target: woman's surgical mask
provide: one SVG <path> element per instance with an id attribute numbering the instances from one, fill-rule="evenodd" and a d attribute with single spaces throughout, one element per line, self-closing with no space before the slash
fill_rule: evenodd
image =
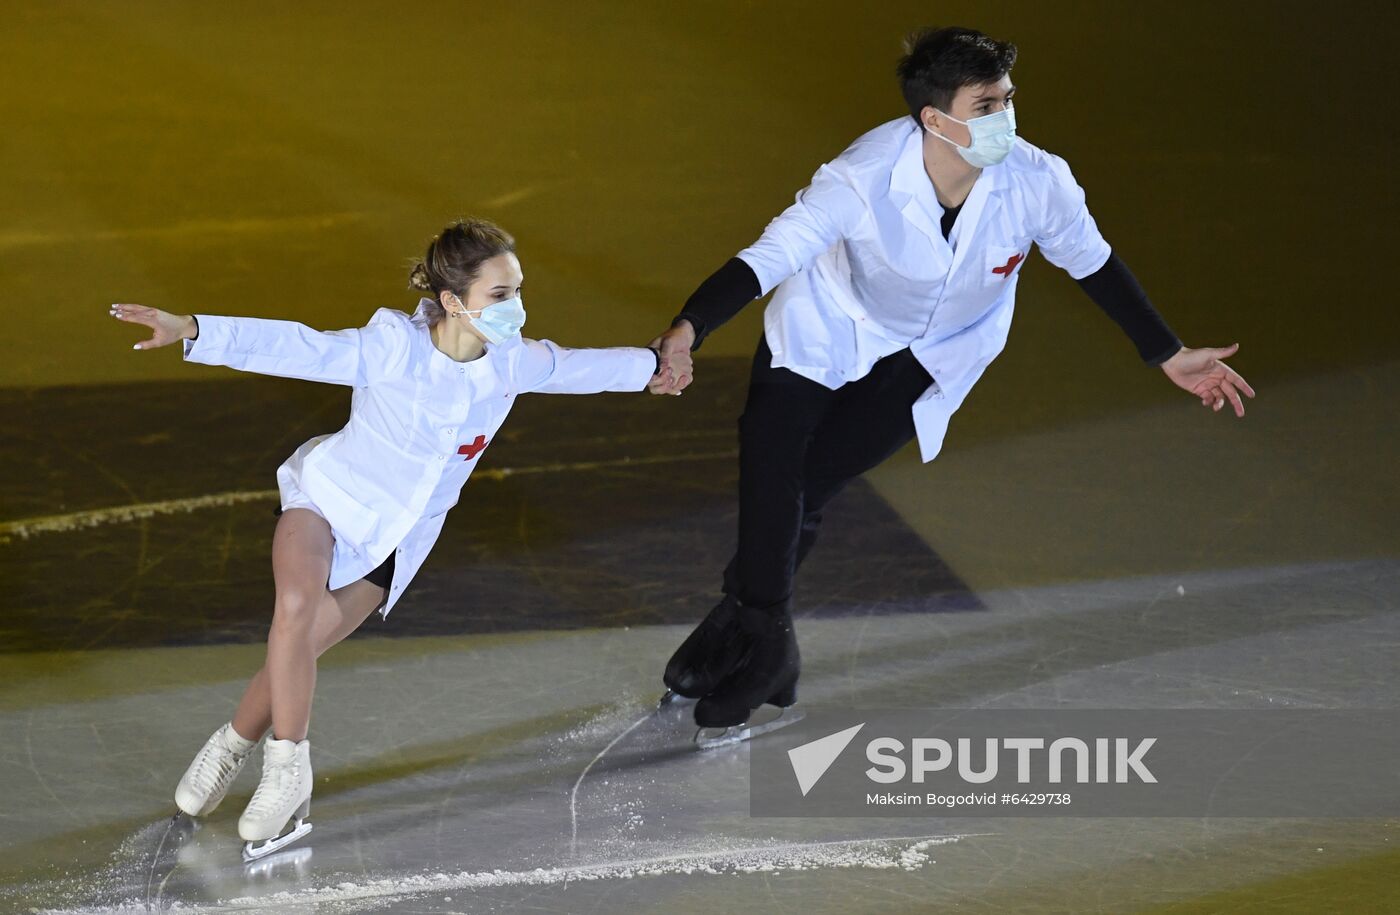
<path id="1" fill-rule="evenodd" d="M 969 128 L 971 144 L 965 147 L 943 135 L 928 129 L 931 134 L 953 145 L 961 157 L 972 166 L 982 168 L 998 164 L 1007 158 L 1014 146 L 1016 137 L 1016 126 L 1014 108 L 1009 104 L 1001 111 L 964 121 L 959 120 L 939 111 L 943 116 Z"/>
<path id="2" fill-rule="evenodd" d="M 526 321 L 526 314 L 521 297 L 517 296 L 483 307 L 475 318 L 466 311 L 459 313 L 467 318 L 489 343 L 498 344 L 509 338 L 519 334 Z"/>

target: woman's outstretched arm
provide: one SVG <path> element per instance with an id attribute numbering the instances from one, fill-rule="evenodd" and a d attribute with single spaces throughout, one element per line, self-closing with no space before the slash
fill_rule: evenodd
<path id="1" fill-rule="evenodd" d="M 406 365 L 410 346 L 406 333 L 381 310 L 366 327 L 322 332 L 296 322 L 276 320 L 205 315 L 177 315 L 139 304 L 113 304 L 110 313 L 120 320 L 152 328 L 152 338 L 136 344 L 135 349 L 153 349 L 184 340 L 184 357 L 187 361 L 224 366 L 254 373 L 357 386 L 366 385 L 401 372 Z"/>

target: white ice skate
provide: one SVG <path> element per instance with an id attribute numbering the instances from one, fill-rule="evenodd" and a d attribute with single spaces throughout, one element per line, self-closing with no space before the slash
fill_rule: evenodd
<path id="1" fill-rule="evenodd" d="M 309 757 L 309 741 L 296 742 L 269 738 L 264 745 L 264 762 L 262 778 L 247 808 L 239 821 L 239 833 L 246 843 L 243 850 L 244 861 L 251 861 L 267 856 L 299 840 L 311 831 L 312 825 L 304 820 L 308 817 L 313 780 Z M 291 829 L 284 832 L 289 820 L 294 820 Z"/>
<path id="2" fill-rule="evenodd" d="M 192 817 L 201 817 L 212 813 L 219 805 L 256 746 L 256 741 L 248 741 L 238 735 L 229 724 L 225 724 L 210 737 L 185 772 L 177 787 L 175 801 L 180 810 Z"/>
<path id="3" fill-rule="evenodd" d="M 805 716 L 803 712 L 791 707 L 777 709 L 777 715 L 754 723 L 752 719 L 744 724 L 725 728 L 698 728 L 695 737 L 696 746 L 702 750 L 716 749 L 746 741 L 755 737 L 778 730 L 801 721 Z"/>

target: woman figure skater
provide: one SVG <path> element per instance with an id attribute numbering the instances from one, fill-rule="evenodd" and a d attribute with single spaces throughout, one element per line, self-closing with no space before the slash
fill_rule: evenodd
<path id="1" fill-rule="evenodd" d="M 176 804 L 188 816 L 201 817 L 215 810 L 262 737 L 267 733 L 261 780 L 238 824 L 246 860 L 261 857 L 305 836 L 313 781 L 307 738 L 318 656 L 350 634 L 377 608 L 386 617 L 426 557 L 469 475 L 521 393 L 675 392 L 692 370 L 687 356 L 663 365 L 659 353 L 643 348 L 566 349 L 546 340 L 523 340 L 522 274 L 512 237 L 489 221 L 467 220 L 450 226 L 429 245 L 424 260 L 411 271 L 410 286 L 429 292 L 412 315 L 380 308 L 365 327 L 323 333 L 290 321 L 174 314 L 141 305 L 115 304 L 111 315 L 153 329 L 153 337 L 134 346 L 143 351 L 183 340 L 185 360 L 266 374 L 353 386 L 350 421 L 337 433 L 315 437 L 297 449 L 276 471 L 282 506 L 272 545 L 275 600 L 265 663 L 249 682 L 233 718 L 210 737 L 177 785 Z"/>

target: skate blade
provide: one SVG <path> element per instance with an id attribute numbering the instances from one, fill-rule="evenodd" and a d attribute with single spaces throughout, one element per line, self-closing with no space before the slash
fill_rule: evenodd
<path id="1" fill-rule="evenodd" d="M 695 738 L 696 746 L 702 750 L 711 750 L 740 743 L 761 735 L 775 731 L 803 720 L 805 713 L 791 708 L 780 709 L 778 716 L 763 723 L 734 726 L 727 728 L 698 728 Z"/>
<path id="2" fill-rule="evenodd" d="M 298 820 L 292 830 L 275 838 L 258 842 L 249 841 L 245 843 L 242 854 L 245 862 L 255 861 L 272 854 L 290 845 L 307 835 L 312 829 L 312 823 Z"/>
<path id="3" fill-rule="evenodd" d="M 693 704 L 698 701 L 697 699 L 685 697 L 668 688 L 658 701 L 657 706 L 657 710 L 664 710 L 668 708 Z"/>

